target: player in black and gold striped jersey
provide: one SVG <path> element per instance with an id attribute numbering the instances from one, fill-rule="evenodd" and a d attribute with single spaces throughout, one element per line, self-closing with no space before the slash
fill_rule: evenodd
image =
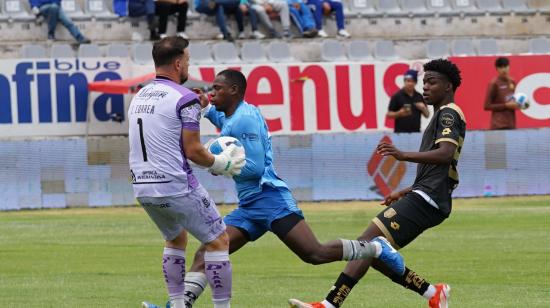
<path id="1" fill-rule="evenodd" d="M 382 143 L 378 145 L 377 152 L 383 156 L 393 156 L 396 160 L 418 163 L 417 176 L 412 186 L 404 190 L 392 193 L 381 203 L 388 207 L 376 216 L 360 238 L 368 240 L 381 235 L 388 239 L 396 249 L 404 247 L 426 230 L 438 225 L 448 217 L 451 211 L 451 194 L 458 184 L 457 164 L 465 137 L 466 123 L 462 111 L 454 102 L 454 94 L 461 83 L 460 72 L 456 65 L 446 59 L 437 59 L 424 64 L 424 102 L 434 107 L 434 116 L 424 133 L 419 152 L 402 152 L 392 144 Z M 401 285 L 418 293 L 428 300 L 431 308 L 447 307 L 450 288 L 446 283 L 433 285 L 407 267 L 403 274 L 393 273 L 382 263 L 374 259 L 349 262 L 339 277 L 324 301 L 320 302 L 306 303 L 294 299 L 289 301 L 292 307 L 307 308 L 329 308 L 340 307 L 354 286 L 364 275 L 371 266 Z"/>

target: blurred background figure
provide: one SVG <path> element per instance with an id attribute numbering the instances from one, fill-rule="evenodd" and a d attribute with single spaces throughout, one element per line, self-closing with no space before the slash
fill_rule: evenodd
<path id="1" fill-rule="evenodd" d="M 167 36 L 166 33 L 168 21 L 168 16 L 177 14 L 177 35 L 186 39 L 189 39 L 185 32 L 187 19 L 187 14 L 189 6 L 187 0 L 155 0 L 155 12 L 158 17 L 158 32 L 161 39 Z"/>
<path id="2" fill-rule="evenodd" d="M 265 35 L 258 30 L 258 17 L 255 10 L 253 10 L 252 11 L 250 2 L 247 0 L 241 0 L 240 3 L 240 7 L 241 11 L 243 14 L 243 16 L 248 16 L 248 17 L 250 21 L 252 32 L 251 37 L 255 39 L 264 39 Z M 240 33 L 242 37 L 239 38 L 245 38 L 244 33 Z"/>
<path id="3" fill-rule="evenodd" d="M 286 39 L 291 37 L 290 28 L 290 22 L 289 7 L 288 3 L 284 0 L 248 0 L 251 5 L 251 7 L 256 13 L 261 23 L 268 28 L 270 38 L 280 38 L 281 34 L 276 31 L 274 26 L 271 20 L 271 16 L 278 15 L 283 29 L 283 35 Z"/>
<path id="4" fill-rule="evenodd" d="M 154 0 L 130 0 L 128 3 L 128 16 L 133 17 L 139 17 L 144 16 L 147 18 L 147 22 L 150 33 L 150 40 L 153 41 L 160 39 L 157 29 L 157 24 L 155 16 L 155 4 Z M 142 40 L 139 36 L 133 34 L 133 40 Z"/>
<path id="5" fill-rule="evenodd" d="M 484 108 L 486 110 L 491 112 L 491 119 L 490 130 L 510 129 L 516 129 L 516 110 L 520 108 L 519 105 L 512 100 L 515 91 L 516 83 L 511 77 L 509 73 L 510 67 L 510 62 L 508 58 L 500 57 L 495 60 L 495 67 L 498 75 L 490 83 L 488 87 Z"/>
<path id="6" fill-rule="evenodd" d="M 403 133 L 420 132 L 421 122 L 421 114 L 428 119 L 429 115 L 429 111 L 426 104 L 425 104 L 422 96 L 416 89 L 418 74 L 417 70 L 408 70 L 404 76 L 404 86 L 392 96 L 388 108 L 387 117 L 395 119 L 394 133 Z"/>
<path id="7" fill-rule="evenodd" d="M 315 26 L 315 21 L 313 15 L 310 8 L 306 4 L 300 0 L 288 0 L 289 9 L 299 28 L 303 36 L 303 37 L 310 38 L 317 36 L 318 32 Z"/>
<path id="8" fill-rule="evenodd" d="M 315 7 L 314 13 L 316 28 L 318 31 L 318 36 L 324 38 L 328 37 L 328 35 L 323 28 L 323 16 L 330 16 L 335 13 L 337 28 L 337 35 L 346 38 L 352 37 L 345 29 L 345 23 L 344 8 L 341 0 L 308 0 L 307 4 Z"/>
<path id="9" fill-rule="evenodd" d="M 240 8 L 240 0 L 219 0 L 215 1 L 207 0 L 197 0 L 195 4 L 195 10 L 200 13 L 210 16 L 215 16 L 217 25 L 218 25 L 220 32 L 217 38 L 226 40 L 231 42 L 235 40 L 227 27 L 225 14 L 234 14 L 237 24 L 239 33 L 244 32 L 243 14 Z M 242 37 L 244 35 L 238 34 Z"/>
<path id="10" fill-rule="evenodd" d="M 60 23 L 66 28 L 79 44 L 89 44 L 91 41 L 82 34 L 78 28 L 65 13 L 61 5 L 61 0 L 30 0 L 30 5 L 33 13 L 37 18 L 41 16 L 44 17 L 47 22 L 48 30 L 48 41 L 55 41 L 55 31 L 58 23 Z"/>

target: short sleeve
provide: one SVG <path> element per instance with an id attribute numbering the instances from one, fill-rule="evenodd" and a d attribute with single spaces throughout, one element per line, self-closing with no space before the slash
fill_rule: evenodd
<path id="1" fill-rule="evenodd" d="M 458 146 L 459 144 L 460 137 L 463 133 L 464 125 L 462 125 L 462 121 L 460 115 L 456 110 L 449 108 L 443 108 L 439 113 L 437 121 L 435 143 L 446 142 L 450 142 Z"/>
<path id="2" fill-rule="evenodd" d="M 181 104 L 178 101 L 178 115 L 181 121 L 182 129 L 186 129 L 196 131 L 200 130 L 201 108 L 200 101 L 196 98 L 189 101 L 186 101 Z"/>

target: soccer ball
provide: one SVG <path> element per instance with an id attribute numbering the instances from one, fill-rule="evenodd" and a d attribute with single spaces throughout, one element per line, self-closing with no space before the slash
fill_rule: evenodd
<path id="1" fill-rule="evenodd" d="M 513 100 L 519 105 L 521 109 L 527 109 L 529 106 L 529 100 L 526 94 L 525 93 L 515 92 L 513 96 Z"/>
<path id="2" fill-rule="evenodd" d="M 233 137 L 227 136 L 222 136 L 215 139 L 209 141 L 206 145 L 207 150 L 212 154 L 217 155 L 219 154 L 229 146 L 234 143 L 237 148 L 237 151 L 242 151 L 243 156 L 245 153 L 245 151 L 243 146 L 241 142 L 237 139 Z"/>

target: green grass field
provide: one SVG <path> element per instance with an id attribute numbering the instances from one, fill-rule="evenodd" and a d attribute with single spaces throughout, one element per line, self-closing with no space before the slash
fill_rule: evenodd
<path id="1" fill-rule="evenodd" d="M 162 240 L 154 225 L 140 208 L 97 208 L 14 212 L 0 213 L 0 307 L 138 307 L 142 299 L 164 304 L 167 297 L 161 273 Z M 425 233 L 402 251 L 408 265 L 432 282 L 445 281 L 453 286 L 452 303 L 454 307 L 550 307 L 550 196 L 541 197 L 499 198 L 456 200 L 452 216 L 441 225 Z M 273 235 L 269 234 L 232 256 L 234 279 L 233 307 L 285 307 L 287 298 L 322 299 L 344 266 L 342 262 L 319 266 L 306 265 L 292 254 Z M 383 208 L 371 202 L 301 204 L 308 221 L 320 239 L 324 241 L 340 237 L 353 238 L 360 234 L 375 214 Z M 423 307 L 428 306 L 421 297 L 396 285 L 375 271 L 370 271 L 350 295 L 345 307 Z M 211 307 L 209 293 L 205 293 L 195 307 Z M 187 256 L 191 256 L 197 246 L 197 241 L 191 240 Z M 224 214 L 232 208 L 222 207 Z"/>

